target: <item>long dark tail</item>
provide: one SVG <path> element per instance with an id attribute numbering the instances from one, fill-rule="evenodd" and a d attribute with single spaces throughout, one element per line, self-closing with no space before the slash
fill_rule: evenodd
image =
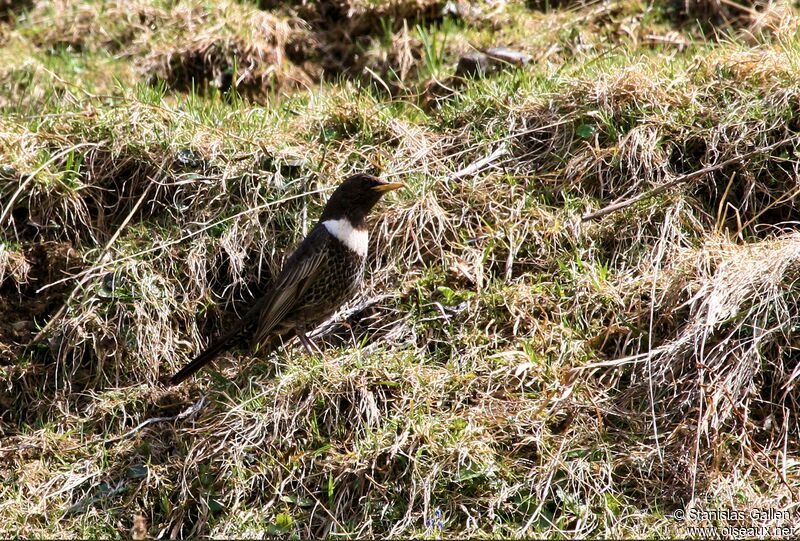
<path id="1" fill-rule="evenodd" d="M 171 378 L 171 384 L 176 385 L 182 382 L 198 371 L 204 366 L 212 361 L 224 350 L 232 346 L 241 340 L 246 332 L 252 326 L 243 320 L 237 323 L 233 328 L 216 339 L 201 353 L 192 361 L 184 367 Z"/>

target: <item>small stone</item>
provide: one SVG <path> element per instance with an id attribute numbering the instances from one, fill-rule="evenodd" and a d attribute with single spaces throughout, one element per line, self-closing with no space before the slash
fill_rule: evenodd
<path id="1" fill-rule="evenodd" d="M 486 54 L 493 60 L 508 63 L 517 66 L 525 66 L 533 59 L 530 55 L 517 51 L 503 47 L 497 47 L 486 50 Z"/>
<path id="2" fill-rule="evenodd" d="M 18 173 L 16 169 L 12 166 L 5 164 L 0 167 L 0 178 L 8 179 L 12 179 L 18 177 Z"/>
<path id="3" fill-rule="evenodd" d="M 463 54 L 458 62 L 456 70 L 456 76 L 465 78 L 482 77 L 486 74 L 490 66 L 490 62 L 489 57 L 485 54 L 477 51 L 474 51 Z"/>
<path id="4" fill-rule="evenodd" d="M 188 169 L 202 169 L 205 165 L 205 160 L 201 154 L 191 149 L 182 149 L 175 153 L 175 162 L 182 167 Z"/>

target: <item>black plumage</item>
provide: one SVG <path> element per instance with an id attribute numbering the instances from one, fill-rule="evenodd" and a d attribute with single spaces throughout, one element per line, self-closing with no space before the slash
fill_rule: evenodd
<path id="1" fill-rule="evenodd" d="M 172 377 L 171 382 L 175 384 L 182 382 L 225 350 L 249 339 L 257 349 L 271 349 L 276 340 L 286 340 L 296 335 L 310 352 L 312 344 L 305 333 L 328 318 L 345 302 L 354 295 L 362 282 L 366 260 L 366 230 L 364 221 L 372 208 L 386 192 L 402 187 L 400 183 L 386 183 L 370 175 L 358 174 L 347 178 L 332 194 L 317 224 L 286 261 L 273 286 L 233 327 L 214 341 L 197 357 Z"/>

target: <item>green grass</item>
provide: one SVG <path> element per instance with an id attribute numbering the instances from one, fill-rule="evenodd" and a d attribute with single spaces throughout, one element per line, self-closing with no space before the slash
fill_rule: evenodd
<path id="1" fill-rule="evenodd" d="M 349 21 L 327 16 L 317 3 L 262 10 L 253 2 L 34 2 L 0 26 L 0 326 L 0 535 L 34 537 L 130 537 L 143 522 L 148 536 L 413 537 L 684 537 L 695 524 L 671 518 L 693 498 L 708 509 L 788 509 L 798 489 L 794 333 L 797 327 L 796 248 L 797 143 L 737 163 L 593 222 L 581 215 L 691 172 L 795 135 L 799 86 L 796 8 L 770 11 L 767 22 L 732 20 L 720 37 L 680 13 L 683 3 L 619 1 L 535 8 L 527 2 L 475 3 L 481 13 L 440 16 L 444 2 L 353 2 Z M 347 173 L 365 170 L 405 182 L 408 189 L 386 198 L 372 222 L 370 270 L 359 309 L 343 314 L 320 341 L 325 353 L 312 356 L 293 344 L 270 355 L 235 348 L 194 379 L 175 389 L 162 383 L 269 285 L 286 251 L 312 226 L 328 194 Z M 531 63 L 470 81 L 452 77 L 462 52 L 501 45 L 531 54 Z M 484 168 L 463 172 L 504 147 Z"/>

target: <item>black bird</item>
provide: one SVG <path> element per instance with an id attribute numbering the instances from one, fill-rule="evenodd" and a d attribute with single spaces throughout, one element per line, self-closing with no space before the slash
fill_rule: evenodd
<path id="1" fill-rule="evenodd" d="M 403 187 L 402 183 L 389 183 L 367 174 L 356 174 L 347 178 L 331 195 L 317 224 L 286 261 L 273 286 L 230 330 L 219 337 L 191 362 L 172 377 L 171 384 L 177 384 L 185 380 L 225 350 L 249 338 L 256 349 L 271 348 L 277 339 L 286 340 L 295 335 L 310 353 L 313 345 L 306 333 L 331 315 L 358 290 L 363 278 L 368 246 L 368 235 L 365 220 L 371 210 L 385 193 Z"/>

